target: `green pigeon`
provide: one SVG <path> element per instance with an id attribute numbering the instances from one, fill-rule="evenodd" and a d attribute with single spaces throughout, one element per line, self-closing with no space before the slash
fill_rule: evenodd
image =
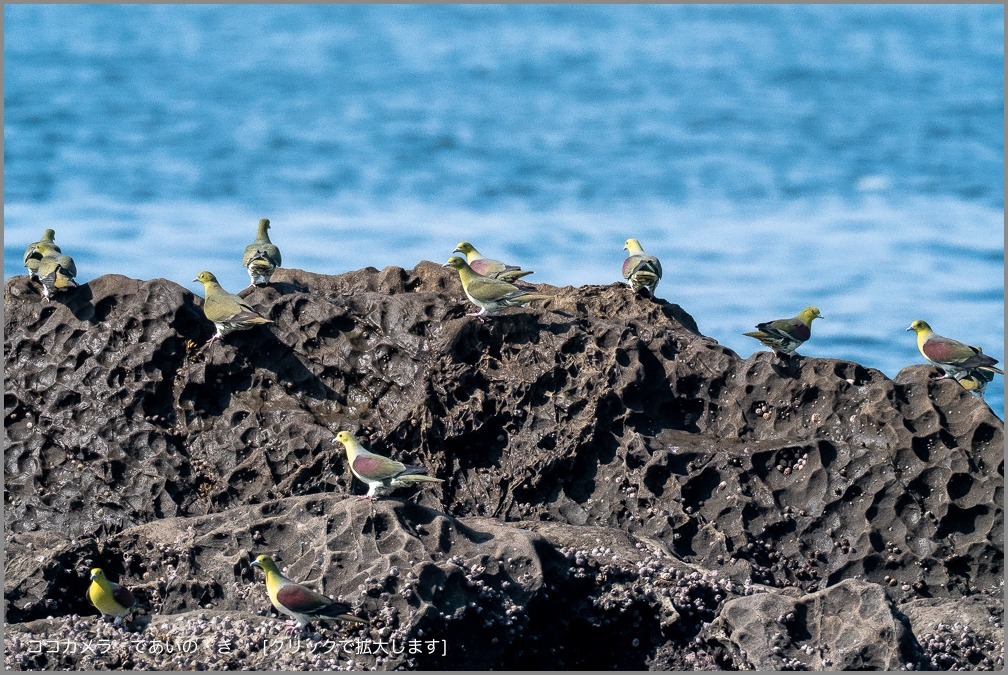
<path id="1" fill-rule="evenodd" d="M 966 370 L 966 372 L 956 376 L 956 379 L 963 388 L 982 399 L 987 385 L 994 379 L 994 372 L 987 369 L 979 368 Z"/>
<path id="2" fill-rule="evenodd" d="M 538 294 L 518 287 L 508 282 L 487 277 L 475 272 L 466 261 L 458 257 L 451 257 L 444 266 L 453 268 L 457 270 L 466 296 L 475 304 L 481 308 L 479 312 L 468 313 L 467 316 L 476 316 L 483 322 L 483 316 L 492 315 L 505 308 L 510 307 L 522 306 L 534 300 L 551 299 L 550 295 Z"/>
<path id="3" fill-rule="evenodd" d="M 643 289 L 647 289 L 650 295 L 654 297 L 654 292 L 662 276 L 662 269 L 660 261 L 654 256 L 645 253 L 638 240 L 634 238 L 628 238 L 625 243 L 624 248 L 629 254 L 622 265 L 622 274 L 635 293 Z"/>
<path id="4" fill-rule="evenodd" d="M 743 333 L 744 335 L 755 338 L 765 345 L 772 348 L 777 355 L 790 355 L 803 343 L 809 339 L 811 334 L 810 330 L 812 321 L 817 318 L 823 318 L 819 309 L 813 306 L 809 306 L 804 309 L 795 317 L 756 324 L 757 331 Z"/>
<path id="5" fill-rule="evenodd" d="M 523 270 L 517 266 L 506 264 L 501 261 L 483 257 L 471 243 L 463 241 L 458 243 L 453 253 L 460 252 L 466 256 L 466 260 L 472 269 L 477 273 L 490 278 L 510 282 L 514 282 L 522 277 L 535 273 L 531 270 Z"/>
<path id="6" fill-rule="evenodd" d="M 336 436 L 336 440 L 344 445 L 349 465 L 354 476 L 369 486 L 367 494 L 358 498 L 373 500 L 390 493 L 393 489 L 418 482 L 440 483 L 444 480 L 425 475 L 427 470 L 424 466 L 410 465 L 370 452 L 362 446 L 353 434 L 347 431 L 340 431 Z"/>
<path id="7" fill-rule="evenodd" d="M 281 266 L 282 262 L 280 251 L 270 240 L 267 232 L 271 222 L 267 219 L 260 219 L 258 225 L 257 235 L 253 243 L 246 247 L 243 256 L 243 264 L 248 271 L 251 281 L 250 286 L 268 284 L 270 279 L 276 268 Z"/>
<path id="8" fill-rule="evenodd" d="M 287 578 L 280 571 L 272 558 L 266 555 L 260 555 L 250 564 L 265 571 L 265 580 L 268 596 L 273 606 L 281 613 L 291 617 L 294 621 L 288 621 L 289 629 L 293 634 L 295 625 L 303 630 L 311 620 L 322 619 L 338 619 L 367 625 L 367 621 L 351 614 L 351 607 L 346 603 L 335 601 Z"/>
<path id="9" fill-rule="evenodd" d="M 88 589 L 88 598 L 103 616 L 114 616 L 114 625 L 120 625 L 125 617 L 135 610 L 139 605 L 138 601 L 128 589 L 108 579 L 101 568 L 93 568 L 90 575 L 91 583 Z"/>
<path id="10" fill-rule="evenodd" d="M 1002 370 L 995 367 L 997 360 L 983 353 L 981 348 L 935 334 L 929 324 L 921 320 L 914 320 L 906 330 L 915 332 L 919 350 L 926 360 L 940 368 L 944 373 L 943 377 L 952 377 L 956 379 L 967 376 L 971 370 L 978 370 L 984 375 L 990 374 L 992 379 L 993 373 L 1004 374 Z"/>
<path id="11" fill-rule="evenodd" d="M 235 330 L 246 330 L 261 324 L 270 324 L 274 322 L 266 319 L 240 297 L 230 293 L 222 288 L 213 274 L 207 271 L 199 272 L 194 280 L 203 283 L 205 291 L 205 300 L 203 307 L 206 317 L 216 325 L 217 331 L 207 345 Z"/>
<path id="12" fill-rule="evenodd" d="M 43 286 L 43 294 L 48 302 L 54 294 L 79 286 L 74 279 L 77 272 L 76 266 L 71 256 L 61 255 L 56 246 L 43 242 L 38 242 L 35 246 L 35 251 L 42 256 L 37 262 L 36 274 Z"/>
<path id="13" fill-rule="evenodd" d="M 61 253 L 61 249 L 55 244 L 54 239 L 55 233 L 53 229 L 46 229 L 40 241 L 30 244 L 26 249 L 24 255 L 24 267 L 28 269 L 30 278 L 37 279 L 39 278 L 37 271 L 39 262 L 43 256 L 37 249 L 39 244 L 44 244 L 48 245 L 50 250 L 56 253 Z"/>

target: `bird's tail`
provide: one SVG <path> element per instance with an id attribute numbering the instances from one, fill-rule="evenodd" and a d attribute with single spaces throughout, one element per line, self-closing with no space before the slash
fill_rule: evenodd
<path id="1" fill-rule="evenodd" d="M 994 366 L 980 366 L 975 369 L 989 373 L 995 373 L 999 374 L 1004 375 L 1004 371 Z"/>
<path id="2" fill-rule="evenodd" d="M 351 614 L 342 614 L 332 617 L 354 623 L 361 624 L 366 626 L 369 625 L 369 621 Z"/>
<path id="3" fill-rule="evenodd" d="M 317 612 L 317 616 L 348 621 L 361 624 L 368 625 L 368 621 L 349 613 L 350 608 L 347 604 L 340 602 L 333 602 L 333 603 Z"/>
<path id="4" fill-rule="evenodd" d="M 758 339 L 762 339 L 770 336 L 762 331 L 752 331 L 744 333 L 744 335 Z"/>
<path id="5" fill-rule="evenodd" d="M 498 275 L 498 279 L 511 283 L 523 277 L 534 273 L 534 270 L 509 270 Z"/>
<path id="6" fill-rule="evenodd" d="M 551 299 L 555 296 L 544 294 L 537 294 L 531 293 L 520 296 L 521 302 L 527 302 L 535 300 L 542 300 Z"/>
<path id="7" fill-rule="evenodd" d="M 442 479 L 420 474 L 408 474 L 404 475 L 398 475 L 395 480 L 398 483 L 428 482 L 439 483 L 444 481 Z"/>
<path id="8" fill-rule="evenodd" d="M 644 269 L 640 269 L 633 274 L 633 280 L 642 285 L 648 285 L 652 283 L 657 283 L 661 277 L 654 272 Z"/>

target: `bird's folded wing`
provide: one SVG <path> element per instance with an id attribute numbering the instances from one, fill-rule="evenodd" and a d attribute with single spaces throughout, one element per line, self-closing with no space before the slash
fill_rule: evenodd
<path id="1" fill-rule="evenodd" d="M 243 266 L 247 267 L 250 262 L 255 258 L 259 250 L 257 244 L 252 244 L 247 246 L 244 252 L 243 257 Z"/>
<path id="2" fill-rule="evenodd" d="M 252 244 L 246 248 L 243 258 L 243 264 L 246 268 L 254 259 L 264 259 L 277 266 L 281 266 L 281 259 L 279 249 L 271 245 L 260 245 Z"/>
<path id="3" fill-rule="evenodd" d="M 67 256 L 60 256 L 57 260 L 57 264 L 62 267 L 66 274 L 71 277 L 75 277 L 77 273 L 77 269 L 75 263 L 71 257 Z"/>
<path id="4" fill-rule="evenodd" d="M 279 603 L 284 607 L 292 611 L 304 614 L 310 614 L 323 609 L 332 603 L 332 599 L 294 583 L 289 583 L 279 589 L 276 596 Z"/>
<path id="5" fill-rule="evenodd" d="M 127 589 L 117 584 L 113 584 L 113 588 L 112 597 L 121 605 L 127 608 L 132 607 L 136 601 L 134 595 Z"/>
<path id="6" fill-rule="evenodd" d="M 360 454 L 353 460 L 353 468 L 359 475 L 376 480 L 381 480 L 393 477 L 403 472 L 407 467 L 403 463 L 387 458 L 372 454 Z"/>
<path id="7" fill-rule="evenodd" d="M 484 278 L 475 278 L 470 281 L 466 290 L 472 297 L 484 301 L 498 301 L 508 297 L 520 290 L 515 286 L 509 283 L 492 279 Z"/>
<path id="8" fill-rule="evenodd" d="M 498 260 L 482 258 L 470 262 L 470 267 L 479 274 L 486 276 L 495 277 L 501 273 L 520 271 L 520 267 L 504 263 Z"/>
<path id="9" fill-rule="evenodd" d="M 660 278 L 662 275 L 662 270 L 660 262 L 656 257 L 637 255 L 628 257 L 623 264 L 622 271 L 625 278 L 629 278 L 636 273 L 643 272 L 653 274 Z"/>
<path id="10" fill-rule="evenodd" d="M 960 366 L 967 368 L 973 367 L 992 366 L 998 361 L 982 353 L 979 348 L 967 345 L 955 340 L 938 336 L 932 336 L 922 345 L 922 351 L 927 358 L 938 363 Z"/>
<path id="11" fill-rule="evenodd" d="M 810 328 L 797 319 L 792 318 L 790 319 L 782 319 L 766 323 L 757 324 L 757 328 L 773 336 L 785 339 L 806 341 L 810 336 Z"/>

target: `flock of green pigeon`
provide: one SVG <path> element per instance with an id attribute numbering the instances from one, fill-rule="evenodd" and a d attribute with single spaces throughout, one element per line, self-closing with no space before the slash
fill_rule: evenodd
<path id="1" fill-rule="evenodd" d="M 517 285 L 534 271 L 483 257 L 471 243 L 460 241 L 445 266 L 457 270 L 465 296 L 480 310 L 466 315 L 483 320 L 504 310 L 553 296 L 534 292 L 534 287 Z M 974 394 L 981 395 L 995 374 L 1004 374 L 980 348 L 935 334 L 927 323 L 916 319 L 906 330 L 916 332 L 917 345 L 923 357 Z M 276 610 L 291 617 L 288 630 L 303 629 L 310 620 L 335 618 L 360 623 L 368 622 L 350 614 L 350 607 L 311 590 L 286 578 L 269 556 L 261 555 L 251 564 L 264 570 L 268 595 Z M 334 438 L 344 446 L 351 473 L 368 486 L 368 492 L 359 499 L 376 499 L 399 487 L 417 483 L 437 483 L 443 480 L 428 476 L 425 467 L 407 464 L 367 451 L 350 431 L 340 431 Z M 204 314 L 217 328 L 208 345 L 234 331 L 272 323 L 241 297 L 225 291 L 210 271 L 202 271 L 193 279 L 202 283 L 205 291 Z M 46 229 L 41 240 L 28 246 L 23 259 L 31 279 L 37 279 L 42 285 L 46 302 L 58 293 L 77 287 L 75 262 L 55 245 L 53 229 Z M 780 359 L 790 359 L 798 347 L 810 338 L 813 319 L 822 318 L 819 309 L 810 305 L 793 317 L 757 324 L 755 331 L 744 333 L 772 349 Z M 268 237 L 269 219 L 261 219 L 255 240 L 245 248 L 242 262 L 250 277 L 250 286 L 266 286 L 282 261 L 280 251 Z M 116 625 L 139 606 L 136 599 L 128 590 L 110 581 L 99 567 L 92 570 L 88 597 L 102 615 L 114 617 Z M 659 259 L 646 253 L 637 239 L 629 238 L 623 247 L 628 253 L 621 272 L 633 291 L 652 297 L 663 273 Z"/>

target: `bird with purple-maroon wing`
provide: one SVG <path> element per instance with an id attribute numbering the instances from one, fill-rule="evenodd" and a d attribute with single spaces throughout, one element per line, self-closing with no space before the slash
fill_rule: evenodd
<path id="1" fill-rule="evenodd" d="M 313 620 L 337 619 L 367 625 L 367 621 L 350 613 L 352 609 L 348 604 L 334 600 L 293 581 L 283 575 L 270 556 L 260 555 L 250 564 L 265 571 L 265 579 L 268 596 L 272 604 L 278 611 L 291 617 L 294 621 L 288 621 L 288 630 L 293 633 L 295 625 L 302 630 Z"/>
<path id="2" fill-rule="evenodd" d="M 360 499 L 376 499 L 387 494 L 396 488 L 420 482 L 439 483 L 443 480 L 426 475 L 427 469 L 422 466 L 407 464 L 370 452 L 360 444 L 352 432 L 340 431 L 336 436 L 336 440 L 344 445 L 352 474 L 369 486 L 368 492 Z"/>
<path id="3" fill-rule="evenodd" d="M 980 347 L 970 345 L 936 334 L 926 321 L 916 320 L 905 330 L 915 332 L 917 339 L 917 346 L 924 358 L 941 369 L 946 377 L 956 378 L 962 384 L 966 379 L 966 389 L 977 389 L 972 379 L 977 378 L 976 385 L 984 389 L 987 383 L 982 380 L 990 381 L 995 373 L 1004 375 L 1003 371 L 995 366 L 999 361 L 985 354 Z"/>

